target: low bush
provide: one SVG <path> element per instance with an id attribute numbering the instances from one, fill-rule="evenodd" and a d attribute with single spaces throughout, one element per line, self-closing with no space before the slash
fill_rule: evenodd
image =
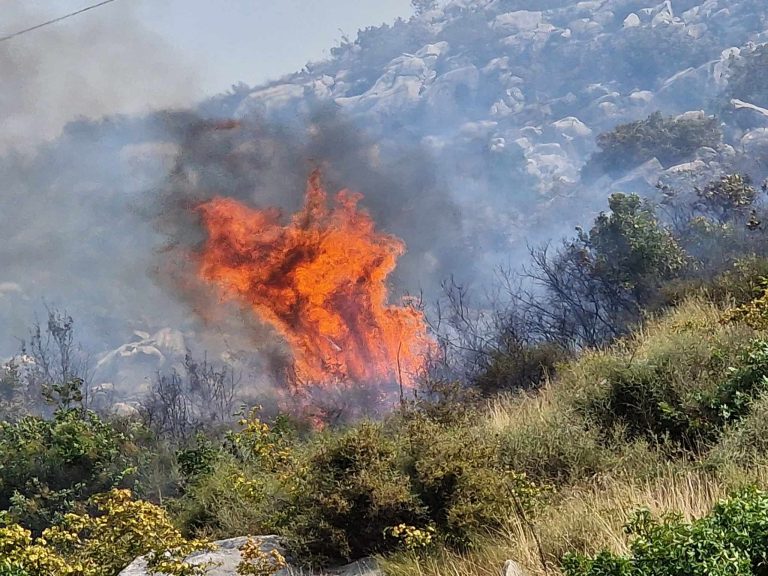
<path id="1" fill-rule="evenodd" d="M 192 566 L 184 561 L 185 557 L 195 551 L 209 547 L 204 541 L 186 541 L 173 526 L 165 511 L 150 503 L 134 500 L 128 490 L 114 490 L 108 493 L 92 497 L 87 503 L 93 514 L 83 511 L 64 515 L 58 523 L 44 530 L 41 537 L 35 539 L 30 531 L 15 523 L 0 523 L 0 574 L 12 576 L 114 576 L 138 556 L 146 556 L 150 570 L 176 576 L 188 576 L 203 575 L 206 565 Z"/>
<path id="2" fill-rule="evenodd" d="M 180 453 L 179 457 L 184 479 L 184 495 L 173 504 L 178 521 L 188 533 L 198 533 L 225 538 L 246 534 L 270 534 L 286 523 L 290 509 L 283 504 L 285 485 L 293 476 L 300 447 L 291 428 L 285 420 L 280 417 L 272 427 L 260 419 L 257 409 L 239 421 L 240 430 L 229 432 L 223 445 L 217 447 L 205 438 L 199 438 L 196 445 Z"/>
<path id="3" fill-rule="evenodd" d="M 484 425 L 499 436 L 501 461 L 505 467 L 527 475 L 532 481 L 542 484 L 566 485 L 591 477 L 612 467 L 615 462 L 614 455 L 601 444 L 599 436 L 594 429 L 590 429 L 582 416 L 554 393 L 554 383 L 536 392 L 497 398 L 491 402 Z"/>
<path id="4" fill-rule="evenodd" d="M 660 357 L 653 363 L 638 363 L 625 368 L 619 366 L 608 376 L 609 384 L 608 394 L 602 401 L 594 403 L 590 411 L 604 432 L 620 428 L 630 440 L 642 437 L 655 442 L 671 442 L 687 451 L 698 453 L 712 444 L 728 424 L 738 421 L 748 413 L 754 399 L 768 388 L 768 341 L 754 340 L 743 354 L 738 368 L 727 367 L 724 375 L 721 352 L 715 349 L 709 362 L 705 357 L 699 369 L 699 386 L 672 387 L 679 367 L 673 357 Z M 703 381 L 702 376 L 719 379 L 716 383 Z M 689 375 L 690 382 L 695 383 L 695 375 Z"/>
<path id="5" fill-rule="evenodd" d="M 763 466 L 768 460 L 768 394 L 764 394 L 751 403 L 750 413 L 726 430 L 718 443 L 708 455 L 707 464 L 716 469 L 724 469 L 734 466 L 748 470 Z"/>
<path id="6" fill-rule="evenodd" d="M 293 479 L 293 516 L 286 527 L 292 549 L 300 555 L 317 563 L 338 563 L 393 549 L 396 542 L 386 540 L 385 532 L 388 528 L 402 524 L 413 526 L 425 526 L 428 520 L 427 511 L 414 494 L 410 479 L 401 468 L 399 448 L 394 440 L 386 437 L 380 424 L 364 423 L 343 434 L 322 436 L 312 447 L 305 463 L 306 469 Z"/>
<path id="7" fill-rule="evenodd" d="M 472 385 L 478 388 L 484 395 L 488 396 L 508 391 L 537 389 L 548 379 L 555 376 L 557 367 L 569 358 L 568 352 L 555 343 L 545 342 L 540 344 L 527 345 L 515 343 L 490 351 L 480 373 L 472 380 Z"/>
<path id="8" fill-rule="evenodd" d="M 566 576 L 722 576 L 753 576 L 766 574 L 766 562 L 768 558 L 768 493 L 754 489 L 743 491 L 717 504 L 709 516 L 687 523 L 680 515 L 668 515 L 657 520 L 647 511 L 639 511 L 626 527 L 632 538 L 630 554 L 625 556 L 605 551 L 593 557 L 574 555 L 567 556 L 564 562 Z"/>
<path id="9" fill-rule="evenodd" d="M 447 543 L 460 549 L 471 546 L 473 536 L 499 529 L 509 517 L 530 510 L 541 493 L 541 489 L 535 485 L 523 474 L 506 466 L 500 448 L 499 437 L 482 428 L 446 426 L 416 415 L 408 423 L 407 437 L 408 470 L 412 477 L 413 487 L 431 520 Z"/>
<path id="10" fill-rule="evenodd" d="M 0 510 L 10 509 L 14 520 L 37 535 L 55 522 L 78 502 L 84 501 L 94 494 L 122 486 L 131 486 L 138 461 L 136 447 L 129 438 L 93 413 L 76 410 L 58 410 L 51 420 L 30 416 L 13 423 L 0 422 Z"/>
<path id="11" fill-rule="evenodd" d="M 705 116 L 664 117 L 659 111 L 642 120 L 617 126 L 613 131 L 601 134 L 597 137 L 597 143 L 601 150 L 593 155 L 583 171 L 588 176 L 603 173 L 619 175 L 653 158 L 657 159 L 663 166 L 668 167 L 690 159 L 695 151 L 702 147 L 719 147 L 722 136 L 717 118 Z"/>
<path id="12" fill-rule="evenodd" d="M 651 322 L 634 336 L 607 350 L 587 353 L 563 373 L 560 388 L 569 385 L 573 405 L 600 434 L 604 442 L 644 439 L 658 445 L 669 444 L 675 451 L 686 450 L 695 455 L 710 446 L 727 423 L 742 416 L 748 408 L 746 400 L 760 393 L 759 375 L 762 371 L 762 343 L 754 340 L 755 332 L 740 324 L 723 324 L 722 313 L 716 308 L 697 299 L 685 303 L 671 313 Z"/>

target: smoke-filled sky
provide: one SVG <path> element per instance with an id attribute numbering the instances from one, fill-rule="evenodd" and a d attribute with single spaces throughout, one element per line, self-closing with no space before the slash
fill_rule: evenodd
<path id="1" fill-rule="evenodd" d="M 152 211 L 151 193 L 172 166 L 173 151 L 156 152 L 167 136 L 161 116 L 142 119 L 142 112 L 189 106 L 242 80 L 253 85 L 301 68 L 307 61 L 320 59 L 344 32 L 352 38 L 358 28 L 409 14 L 409 0 L 358 3 L 351 0 L 286 0 L 281 2 L 176 0 L 118 0 L 110 4 L 0 44 L 0 118 L 0 177 L 3 181 L 0 216 L 5 241 L 0 249 L 0 358 L 14 350 L 42 303 L 65 308 L 80 321 L 82 340 L 95 351 L 124 342 L 134 327 L 143 329 L 161 316 L 167 326 L 180 326 L 188 312 L 156 285 L 154 250 L 161 244 L 145 214 Z M 92 4 L 95 0 L 15 0 L 3 3 L 0 37 Z M 78 118 L 100 119 L 97 124 L 67 123 Z M 186 125 L 183 115 L 168 121 Z"/>
<path id="2" fill-rule="evenodd" d="M 410 14 L 410 0 L 218 0 L 118 0 L 113 3 L 0 44 L 0 76 L 4 82 L 0 102 L 3 126 L 0 132 L 0 150 L 37 144 L 40 139 L 55 138 L 64 122 L 81 115 L 95 117 L 112 113 L 138 113 L 154 108 L 190 104 L 222 91 L 241 81 L 253 85 L 299 70 L 309 61 L 323 59 L 344 34 L 353 39 L 358 29 Z M 0 35 L 6 35 L 93 4 L 94 0 L 6 0 L 3 5 Z"/>
<path id="3" fill-rule="evenodd" d="M 192 58 L 202 68 L 200 72 L 201 86 L 208 92 L 224 90 L 237 80 L 257 84 L 300 69 L 308 62 L 329 56 L 329 51 L 345 34 L 353 40 L 358 29 L 411 15 L 410 0 L 175 0 L 151 1 L 145 0 L 140 11 L 144 21 L 184 55 Z"/>

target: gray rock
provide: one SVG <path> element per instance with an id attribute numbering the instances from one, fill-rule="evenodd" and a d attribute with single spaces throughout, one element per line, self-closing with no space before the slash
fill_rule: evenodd
<path id="1" fill-rule="evenodd" d="M 209 552 L 201 552 L 192 555 L 186 560 L 193 564 L 211 563 L 207 576 L 237 576 L 237 567 L 242 558 L 239 548 L 246 543 L 248 537 L 239 537 L 215 542 L 216 550 Z M 291 566 L 279 571 L 275 576 L 383 576 L 374 559 L 364 559 L 345 566 L 314 572 Z M 121 572 L 118 576 L 151 576 L 147 570 L 146 561 L 142 558 L 138 558 Z M 258 537 L 261 542 L 261 548 L 265 553 L 275 549 L 285 556 L 279 537 L 271 535 Z"/>
<path id="2" fill-rule="evenodd" d="M 501 30 L 511 33 L 531 32 L 543 23 L 543 13 L 524 10 L 499 15 L 495 20 L 493 24 L 494 29 Z"/>
<path id="3" fill-rule="evenodd" d="M 660 162 L 655 158 L 653 158 L 633 170 L 620 179 L 613 182 L 612 187 L 613 190 L 627 192 L 647 192 L 653 190 L 661 175 L 664 169 Z"/>
<path id="4" fill-rule="evenodd" d="M 518 563 L 512 560 L 507 560 L 504 565 L 501 576 L 527 576 L 526 572 L 523 569 Z"/>
<path id="5" fill-rule="evenodd" d="M 638 15 L 634 13 L 630 13 L 625 19 L 623 23 L 623 28 L 632 28 L 641 26 L 641 21 Z"/>

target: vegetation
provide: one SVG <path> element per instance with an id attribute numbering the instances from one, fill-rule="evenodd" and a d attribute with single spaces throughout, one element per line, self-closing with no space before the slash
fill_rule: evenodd
<path id="1" fill-rule="evenodd" d="M 626 576 L 652 574 L 663 576 L 685 575 L 690 576 L 733 576 L 763 574 L 765 569 L 768 532 L 768 493 L 754 489 L 741 492 L 717 504 L 709 515 L 691 522 L 685 521 L 680 514 L 671 514 L 656 520 L 647 510 L 637 512 L 626 528 L 632 538 L 630 555 L 624 556 L 603 552 L 592 558 L 576 555 L 567 556 L 564 563 L 566 576 Z"/>
<path id="2" fill-rule="evenodd" d="M 665 117 L 659 112 L 655 112 L 646 119 L 618 126 L 612 131 L 598 135 L 597 141 L 600 151 L 594 154 L 585 168 L 585 175 L 604 173 L 619 175 L 653 158 L 657 159 L 663 166 L 668 167 L 690 159 L 696 150 L 702 147 L 716 148 L 719 144 L 722 136 L 718 120 L 714 117 L 698 116 Z"/>
<path id="3" fill-rule="evenodd" d="M 127 421 L 94 411 L 88 404 L 87 363 L 56 369 L 75 347 L 71 318 L 53 312 L 48 325 L 35 332 L 32 369 L 12 360 L 0 377 L 0 455 L 0 576 L 113 576 L 136 556 L 146 555 L 151 565 L 169 574 L 194 574 L 201 569 L 184 564 L 184 557 L 213 538 L 278 533 L 294 562 L 312 565 L 335 564 L 377 554 L 388 574 L 429 576 L 448 572 L 480 576 L 514 557 L 534 575 L 613 576 L 700 574 L 762 574 L 768 522 L 768 434 L 768 307 L 763 208 L 758 189 L 739 174 L 726 174 L 705 186 L 681 191 L 661 188 L 661 205 L 635 195 L 613 194 L 607 211 L 556 249 L 533 249 L 533 262 L 522 279 L 506 276 L 507 295 L 490 314 L 478 313 L 461 287 L 449 287 L 442 332 L 437 331 L 442 350 L 418 390 L 383 420 L 349 422 L 319 430 L 298 418 L 254 408 L 234 417 L 236 373 L 187 356 L 183 370 L 159 375 L 141 412 Z M 242 549 L 240 573 L 267 576 L 286 564 L 282 554 L 265 551 L 254 537 Z M 32 390 L 44 400 L 31 401 Z"/>
<path id="4" fill-rule="evenodd" d="M 139 555 L 147 555 L 149 569 L 175 576 L 192 576 L 204 573 L 205 565 L 193 566 L 183 561 L 191 552 L 207 547 L 203 542 L 186 541 L 173 526 L 164 510 L 149 503 L 133 500 L 130 491 L 114 490 L 108 493 L 94 497 L 89 502 L 95 509 L 94 514 L 70 513 L 44 531 L 40 537 L 34 538 L 22 525 L 6 522 L 0 528 L 0 549 L 2 556 L 0 567 L 10 574 L 16 573 L 31 576 L 113 576 Z"/>

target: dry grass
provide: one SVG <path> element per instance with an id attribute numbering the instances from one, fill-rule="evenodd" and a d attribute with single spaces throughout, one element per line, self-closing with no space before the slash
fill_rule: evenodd
<path id="1" fill-rule="evenodd" d="M 561 495 L 540 513 L 530 525 L 518 518 L 510 518 L 503 533 L 486 535 L 470 552 L 459 554 L 443 551 L 425 558 L 405 554 L 381 560 L 385 573 L 391 576 L 498 576 L 506 559 L 513 559 L 522 565 L 531 576 L 561 576 L 560 560 L 568 552 L 593 554 L 605 548 L 620 553 L 627 551 L 628 542 L 623 528 L 634 509 L 647 508 L 657 515 L 677 511 L 689 519 L 705 516 L 717 501 L 727 496 L 735 486 L 747 481 L 763 485 L 768 482 L 768 470 L 755 470 L 749 479 L 741 475 L 725 479 L 705 472 L 670 466 L 666 472 L 653 480 L 639 481 L 624 478 L 595 480 L 589 484 L 574 488 Z"/>
<path id="2" fill-rule="evenodd" d="M 743 326 L 721 324 L 722 310 L 703 299 L 692 299 L 679 306 L 674 312 L 651 321 L 627 339 L 606 350 L 591 351 L 561 369 L 559 378 L 534 394 L 521 394 L 494 399 L 487 407 L 486 416 L 476 425 L 500 437 L 512 467 L 542 481 L 552 480 L 558 491 L 530 521 L 516 517 L 506 519 L 503 532 L 482 536 L 475 547 L 462 555 L 443 550 L 421 557 L 406 553 L 382 560 L 384 571 L 392 576 L 498 576 L 507 558 L 521 563 L 531 576 L 561 576 L 560 561 L 566 553 L 592 554 L 605 549 L 620 553 L 627 552 L 628 542 L 624 527 L 634 510 L 645 507 L 658 515 L 676 511 L 690 520 L 707 514 L 715 503 L 743 484 L 768 485 L 768 470 L 752 459 L 748 468 L 712 462 L 710 467 L 688 462 L 667 460 L 659 451 L 650 449 L 642 440 L 630 443 L 619 440 L 609 449 L 589 429 L 587 406 L 604 395 L 608 387 L 607 375 L 634 362 L 655 370 L 658 365 L 669 367 L 658 374 L 665 384 L 683 390 L 711 385 L 719 381 L 756 333 Z M 742 438 L 754 438 L 766 429 L 763 422 L 753 422 L 742 433 L 731 433 L 729 442 L 739 445 Z M 768 413 L 768 399 L 759 414 Z"/>

